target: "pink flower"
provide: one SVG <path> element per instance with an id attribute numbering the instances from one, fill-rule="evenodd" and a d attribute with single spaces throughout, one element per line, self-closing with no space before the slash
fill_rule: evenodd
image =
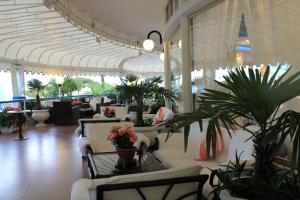
<path id="1" fill-rule="evenodd" d="M 111 131 L 112 132 L 117 132 L 123 127 L 119 125 L 114 125 L 116 126 L 112 126 Z"/>
<path id="2" fill-rule="evenodd" d="M 115 132 L 111 134 L 107 137 L 107 140 L 111 141 L 117 137 L 119 136 L 119 134 Z"/>

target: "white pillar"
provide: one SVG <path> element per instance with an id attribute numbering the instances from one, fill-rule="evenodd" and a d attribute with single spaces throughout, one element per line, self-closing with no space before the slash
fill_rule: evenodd
<path id="1" fill-rule="evenodd" d="M 16 70 L 16 75 L 18 87 L 18 96 L 25 96 L 25 82 L 24 73 L 24 69 L 20 67 L 17 67 Z"/>
<path id="2" fill-rule="evenodd" d="M 15 96 L 19 96 L 19 90 L 18 86 L 17 73 L 16 66 L 14 65 L 12 65 L 11 70 L 11 83 L 12 87 L 13 97 Z"/>
<path id="3" fill-rule="evenodd" d="M 104 75 L 102 73 L 101 76 L 101 83 L 104 83 L 105 82 L 104 78 Z"/>
<path id="4" fill-rule="evenodd" d="M 182 55 L 182 98 L 183 112 L 191 112 L 192 110 L 192 100 L 191 81 L 191 64 L 190 60 L 191 60 L 190 44 L 189 39 L 190 41 L 190 21 L 188 17 L 182 17 L 180 20 L 180 34 L 182 46 L 181 57 Z"/>
<path id="5" fill-rule="evenodd" d="M 164 49 L 164 78 L 165 88 L 171 90 L 171 74 L 170 57 L 170 42 L 168 41 L 164 41 L 163 45 Z M 171 102 L 167 101 L 165 101 L 165 107 L 172 109 L 172 105 Z"/>

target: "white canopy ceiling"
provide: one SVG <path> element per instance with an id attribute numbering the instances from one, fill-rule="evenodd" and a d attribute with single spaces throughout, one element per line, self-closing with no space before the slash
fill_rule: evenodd
<path id="1" fill-rule="evenodd" d="M 81 18 L 72 13 L 59 1 L 54 1 L 51 5 L 49 0 L 2 0 L 0 3 L 0 61 L 7 63 L 17 63 L 24 67 L 25 71 L 52 73 L 108 73 L 127 73 L 131 66 L 127 63 L 125 69 L 123 66 L 126 60 L 138 56 L 142 49 L 138 45 L 107 33 L 86 22 Z M 133 70 L 144 74 L 152 74 L 163 73 L 163 66 L 154 64 L 150 65 L 147 63 L 140 62 L 139 65 L 134 64 L 134 67 L 141 67 L 141 70 Z M 157 63 L 159 59 L 159 55 L 157 52 L 151 53 L 143 51 L 143 55 L 151 56 Z"/>

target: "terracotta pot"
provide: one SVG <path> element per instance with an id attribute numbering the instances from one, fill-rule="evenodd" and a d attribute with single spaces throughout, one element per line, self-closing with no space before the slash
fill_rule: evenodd
<path id="1" fill-rule="evenodd" d="M 118 148 L 116 149 L 117 151 L 118 156 L 123 160 L 127 162 L 129 161 L 129 162 L 133 160 L 136 150 L 136 148 L 134 147 L 130 149 L 124 149 Z"/>

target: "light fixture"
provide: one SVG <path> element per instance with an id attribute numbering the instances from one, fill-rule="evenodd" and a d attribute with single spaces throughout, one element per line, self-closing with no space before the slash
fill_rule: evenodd
<path id="1" fill-rule="evenodd" d="M 161 60 L 164 61 L 164 52 L 161 52 L 160 57 Z"/>
<path id="2" fill-rule="evenodd" d="M 179 40 L 178 45 L 181 50 L 182 47 L 182 42 L 183 41 Z"/>
<path id="3" fill-rule="evenodd" d="M 63 84 L 64 80 L 64 78 L 60 76 L 58 76 L 57 78 L 56 76 L 55 82 L 60 86 Z"/>
<path id="4" fill-rule="evenodd" d="M 149 32 L 147 36 L 147 39 L 143 42 L 143 46 L 145 50 L 149 51 L 153 50 L 155 45 L 153 40 L 150 39 L 151 34 L 153 33 L 157 33 L 159 36 L 160 44 L 162 44 L 162 36 L 160 32 L 156 30 L 153 30 Z"/>
<path id="5" fill-rule="evenodd" d="M 146 39 L 143 43 L 143 46 L 145 50 L 150 51 L 154 48 L 154 41 L 150 39 Z"/>
<path id="6" fill-rule="evenodd" d="M 58 93 L 60 93 L 58 95 L 61 99 L 61 87 L 64 81 L 64 78 L 61 76 L 59 76 L 55 78 L 55 82 L 57 83 L 59 88 L 57 89 L 59 89 Z"/>

